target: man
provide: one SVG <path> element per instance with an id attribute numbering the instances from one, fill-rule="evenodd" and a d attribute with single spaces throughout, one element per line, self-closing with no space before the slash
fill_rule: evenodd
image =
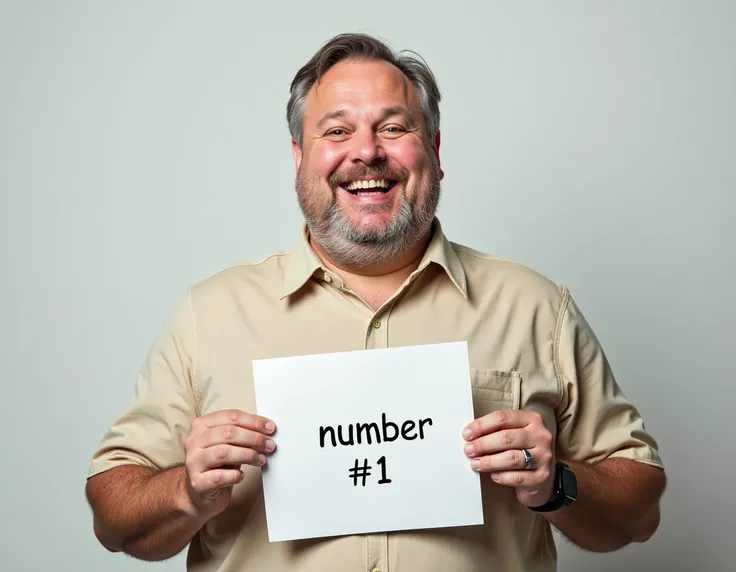
<path id="1" fill-rule="evenodd" d="M 111 427 L 93 459 L 87 486 L 97 537 L 106 548 L 148 560 L 163 560 L 187 548 L 191 571 L 408 571 L 555 570 L 554 526 L 584 550 L 609 551 L 650 538 L 657 528 L 665 478 L 657 447 L 636 410 L 619 389 L 600 344 L 566 289 L 519 265 L 491 257 L 448 241 L 435 214 L 443 172 L 440 166 L 439 92 L 432 73 L 421 61 L 393 53 L 379 41 L 364 35 L 340 35 L 329 42 L 299 71 L 293 81 L 287 112 L 296 169 L 296 192 L 306 223 L 296 248 L 218 273 L 190 289 L 161 333 L 137 379 L 135 399 Z M 260 470 L 278 443 L 277 420 L 256 416 L 251 363 L 261 358 L 458 341 L 468 341 L 475 415 L 463 432 L 469 465 L 481 473 L 485 523 L 481 526 L 360 535 L 282 543 L 268 543 Z M 427 470 L 443 459 L 427 459 Z"/>

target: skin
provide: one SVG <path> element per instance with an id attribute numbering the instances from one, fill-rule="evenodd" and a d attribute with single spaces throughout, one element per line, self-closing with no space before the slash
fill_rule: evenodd
<path id="1" fill-rule="evenodd" d="M 295 162 L 297 197 L 310 229 L 311 245 L 325 266 L 342 276 L 347 286 L 374 308 L 379 307 L 403 282 L 418 265 L 431 234 L 431 224 L 440 195 L 440 181 L 444 177 L 439 160 L 440 134 L 432 136 L 427 132 L 420 103 L 415 88 L 396 67 L 384 62 L 346 61 L 333 66 L 311 90 L 307 100 L 303 142 L 292 141 L 292 150 Z M 357 200 L 338 185 L 341 181 L 388 178 L 399 181 L 386 200 L 379 202 Z M 339 224 L 329 225 L 325 220 L 331 208 L 336 211 Z M 412 215 L 401 223 L 403 209 L 411 208 Z M 350 240 L 347 235 L 359 236 L 360 240 Z"/>
<path id="2" fill-rule="evenodd" d="M 373 308 L 379 308 L 416 268 L 428 243 L 443 176 L 439 160 L 440 134 L 428 135 L 416 91 L 399 70 L 384 62 L 351 61 L 335 64 L 308 93 L 303 142 L 292 141 L 298 199 L 309 225 L 311 245 L 324 264 L 343 279 L 347 286 Z M 185 464 L 159 471 L 137 466 L 119 466 L 88 479 L 86 493 L 94 515 L 94 531 L 101 544 L 111 551 L 123 551 L 142 560 L 164 560 L 183 550 L 204 524 L 229 506 L 232 487 L 242 480 L 242 465 L 262 466 L 275 447 L 274 421 L 238 410 L 213 412 L 196 419 L 185 442 Z M 631 542 L 642 542 L 651 537 L 659 523 L 658 500 L 665 486 L 664 472 L 634 461 L 614 459 L 591 465 L 569 462 L 578 478 L 578 500 L 571 506 L 554 513 L 539 513 L 580 547 L 596 551 L 615 550 Z M 537 413 L 522 411 L 498 411 L 470 422 L 464 435 L 470 465 L 499 484 L 515 488 L 518 501 L 525 506 L 539 506 L 552 496 L 554 457 L 553 438 Z M 394 178 L 398 184 L 383 198 L 359 200 L 338 186 L 346 180 L 370 178 Z M 530 450 L 536 462 L 533 470 L 523 471 L 522 446 Z"/>
<path id="3" fill-rule="evenodd" d="M 138 466 L 121 466 L 88 478 L 86 492 L 94 517 L 94 532 L 101 544 L 111 552 L 124 552 L 141 560 L 158 561 L 167 559 L 182 551 L 206 522 L 224 510 L 230 502 L 232 487 L 243 479 L 242 465 L 262 466 L 276 446 L 271 436 L 277 428 L 272 420 L 238 410 L 221 410 L 196 418 L 185 441 L 185 461 L 183 465 L 160 471 Z"/>
<path id="4" fill-rule="evenodd" d="M 661 469 L 628 459 L 612 458 L 593 464 L 564 460 L 576 474 L 578 493 L 576 501 L 571 505 L 553 512 L 539 513 L 573 542 L 582 548 L 597 552 L 615 551 L 630 543 L 647 541 L 657 530 L 660 520 L 659 500 L 666 486 L 666 475 Z M 518 410 L 500 410 L 474 420 L 463 431 L 465 451 L 474 470 L 487 474 L 496 483 L 514 488 L 519 502 L 528 507 L 541 506 L 551 499 L 554 485 L 555 449 L 553 437 L 537 412 Z M 525 470 L 522 448 L 526 448 L 532 455 L 534 462 L 531 469 Z"/>

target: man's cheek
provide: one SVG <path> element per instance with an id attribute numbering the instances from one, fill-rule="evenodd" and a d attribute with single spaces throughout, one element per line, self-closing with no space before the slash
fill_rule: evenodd
<path id="1" fill-rule="evenodd" d="M 421 148 L 416 142 L 397 140 L 394 145 L 387 146 L 387 150 L 390 157 L 403 168 L 407 170 L 414 170 L 419 168 L 425 163 L 427 158 Z"/>
<path id="2" fill-rule="evenodd" d="M 345 152 L 338 147 L 333 145 L 326 145 L 316 150 L 313 163 L 314 171 L 318 173 L 324 177 L 328 177 L 340 164 Z"/>

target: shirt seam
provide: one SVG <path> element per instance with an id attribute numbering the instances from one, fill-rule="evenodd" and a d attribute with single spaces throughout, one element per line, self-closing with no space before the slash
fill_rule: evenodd
<path id="1" fill-rule="evenodd" d="M 452 242 L 452 248 L 456 255 L 460 253 L 476 259 L 484 261 L 509 265 L 528 272 L 536 276 L 544 281 L 557 287 L 562 287 L 557 282 L 547 275 L 528 265 L 517 260 L 494 255 L 487 253 L 475 250 L 465 245 Z"/>
<path id="2" fill-rule="evenodd" d="M 559 406 L 564 397 L 564 374 L 560 362 L 560 353 L 561 333 L 570 298 L 569 291 L 566 287 L 562 287 L 562 295 L 556 321 L 553 339 L 553 363 L 557 385 L 557 405 Z"/>
<path id="3" fill-rule="evenodd" d="M 292 256 L 294 252 L 284 251 L 276 251 L 278 252 L 273 252 L 261 258 L 249 261 L 238 262 L 225 266 L 209 275 L 209 278 L 213 278 L 219 275 L 239 268 L 260 266 L 275 258 L 286 257 Z"/>
<path id="4" fill-rule="evenodd" d="M 202 409 L 201 397 L 198 385 L 197 374 L 197 366 L 199 347 L 199 335 L 193 306 L 192 293 L 191 289 L 190 289 L 187 296 L 188 300 L 188 305 L 192 327 L 194 334 L 194 345 L 192 358 L 191 387 L 192 393 L 194 397 L 197 416 L 201 415 Z"/>
<path id="5" fill-rule="evenodd" d="M 486 252 L 482 252 L 462 244 L 451 242 L 452 249 L 456 254 L 461 253 L 477 259 L 486 261 L 506 263 L 526 269 L 545 278 L 549 279 L 538 271 L 531 267 L 517 260 L 491 254 Z"/>

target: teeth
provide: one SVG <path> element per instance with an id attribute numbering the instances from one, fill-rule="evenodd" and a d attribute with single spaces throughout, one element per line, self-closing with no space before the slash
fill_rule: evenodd
<path id="1" fill-rule="evenodd" d="M 361 181 L 354 181 L 345 186 L 346 189 L 350 191 L 361 189 L 384 188 L 388 188 L 390 185 L 387 180 L 365 180 Z"/>

